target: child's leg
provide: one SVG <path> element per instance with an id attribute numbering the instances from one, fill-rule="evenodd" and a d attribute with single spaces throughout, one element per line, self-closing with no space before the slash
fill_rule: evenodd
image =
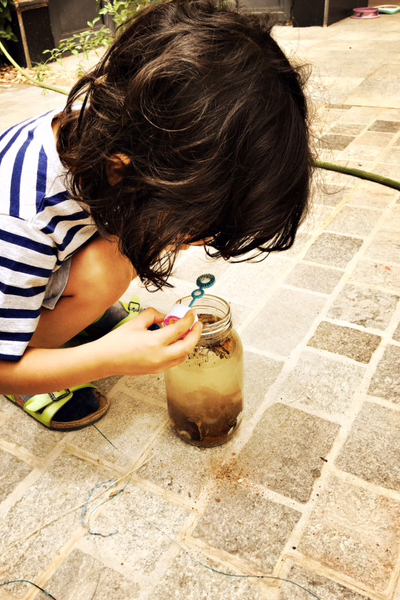
<path id="1" fill-rule="evenodd" d="M 39 323 L 35 333 L 31 340 L 30 346 L 45 348 L 58 348 L 93 322 L 118 300 L 125 291 L 135 276 L 135 272 L 129 260 L 120 254 L 117 243 L 98 238 L 73 255 L 68 283 L 63 294 L 53 310 L 43 308 Z"/>

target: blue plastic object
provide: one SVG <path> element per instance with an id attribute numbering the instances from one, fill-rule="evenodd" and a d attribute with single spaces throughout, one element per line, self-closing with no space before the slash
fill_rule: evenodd
<path id="1" fill-rule="evenodd" d="M 191 292 L 192 300 L 189 305 L 191 308 L 195 302 L 205 294 L 204 290 L 209 288 L 214 285 L 216 279 L 214 275 L 208 273 L 199 276 L 196 281 L 197 288 Z"/>

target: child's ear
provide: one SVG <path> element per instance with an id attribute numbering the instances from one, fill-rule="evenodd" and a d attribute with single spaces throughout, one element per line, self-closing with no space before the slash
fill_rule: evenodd
<path id="1" fill-rule="evenodd" d="M 124 176 L 126 169 L 131 163 L 131 159 L 126 155 L 122 153 L 115 153 L 107 160 L 106 167 L 106 173 L 108 181 L 111 186 L 114 186 L 121 182 Z"/>

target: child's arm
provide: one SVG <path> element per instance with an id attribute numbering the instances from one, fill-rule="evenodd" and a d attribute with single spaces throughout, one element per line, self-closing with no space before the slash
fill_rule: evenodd
<path id="1" fill-rule="evenodd" d="M 161 322 L 163 315 L 153 309 L 147 309 L 136 318 L 97 340 L 77 347 L 54 349 L 28 348 L 19 362 L 0 361 L 0 393 L 9 394 L 34 394 L 52 392 L 87 383 L 91 381 L 117 375 L 141 375 L 161 372 L 184 361 L 199 339 L 202 328 L 200 323 L 195 324 L 192 331 L 183 339 L 179 339 L 193 325 L 194 315 L 192 311 L 178 322 L 155 331 L 147 330 L 154 322 Z"/>

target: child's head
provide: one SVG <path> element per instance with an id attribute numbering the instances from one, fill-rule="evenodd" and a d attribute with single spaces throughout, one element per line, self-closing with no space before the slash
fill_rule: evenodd
<path id="1" fill-rule="evenodd" d="M 210 0 L 172 0 L 153 4 L 139 13 L 119 35 L 96 68 L 75 85 L 62 117 L 58 148 L 63 162 L 71 172 L 71 191 L 87 205 L 101 233 L 120 237 L 122 249 L 144 281 L 162 285 L 170 273 L 176 253 L 183 244 L 208 239 L 208 251 L 214 256 L 239 257 L 251 251 L 265 253 L 289 248 L 307 208 L 312 161 L 307 123 L 307 108 L 299 72 L 293 68 L 270 34 L 267 17 L 240 13 Z M 111 181 L 106 166 L 118 155 L 122 156 L 121 173 L 117 183 Z M 87 102 L 79 118 L 72 108 L 78 97 L 85 93 Z M 169 260 L 161 260 L 166 248 Z"/>

